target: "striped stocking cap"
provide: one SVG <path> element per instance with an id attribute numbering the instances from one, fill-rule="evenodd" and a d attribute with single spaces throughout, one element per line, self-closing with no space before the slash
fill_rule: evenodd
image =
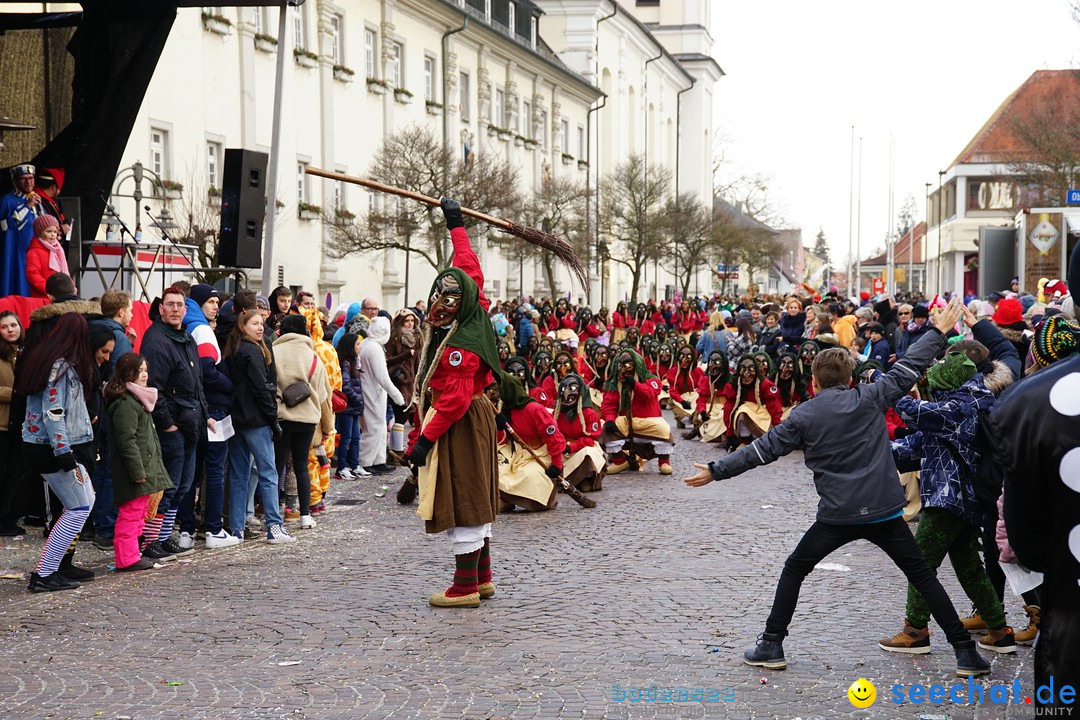
<path id="1" fill-rule="evenodd" d="M 1044 368 L 1057 361 L 1080 352 L 1080 324 L 1059 314 L 1050 317 L 1039 327 L 1034 336 L 1031 347 L 1031 352 L 1034 363 L 1038 368 Z"/>

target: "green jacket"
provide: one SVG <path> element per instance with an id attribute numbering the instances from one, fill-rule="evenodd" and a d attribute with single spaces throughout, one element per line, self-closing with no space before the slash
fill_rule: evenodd
<path id="1" fill-rule="evenodd" d="M 126 392 L 108 406 L 108 429 L 109 457 L 112 474 L 113 502 L 118 507 L 133 499 L 171 488 L 172 484 L 162 460 L 161 448 L 152 417 L 133 396 Z M 146 482 L 138 483 L 134 481 L 144 478 Z"/>

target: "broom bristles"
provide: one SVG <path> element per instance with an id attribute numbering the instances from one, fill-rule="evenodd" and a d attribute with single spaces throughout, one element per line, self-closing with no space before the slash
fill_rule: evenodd
<path id="1" fill-rule="evenodd" d="M 507 220 L 508 226 L 504 231 L 543 249 L 551 251 L 566 265 L 583 290 L 588 291 L 589 275 L 589 270 L 587 266 L 577 255 L 569 242 L 535 228 L 523 225 Z"/>

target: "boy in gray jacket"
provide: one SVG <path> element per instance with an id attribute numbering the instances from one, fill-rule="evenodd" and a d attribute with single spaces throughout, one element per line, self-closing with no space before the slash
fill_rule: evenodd
<path id="1" fill-rule="evenodd" d="M 708 465 L 696 464 L 700 472 L 684 481 L 690 487 L 701 487 L 714 480 L 724 480 L 773 461 L 801 447 L 806 465 L 812 470 L 820 499 L 816 520 L 787 559 L 779 581 L 771 613 L 756 646 L 745 651 L 744 663 L 771 669 L 786 668 L 782 644 L 795 609 L 803 580 L 820 561 L 852 540 L 865 539 L 883 549 L 925 598 L 932 613 L 956 651 L 958 676 L 978 676 L 990 672 L 990 664 L 979 655 L 945 591 L 919 549 L 901 514 L 906 502 L 891 453 L 884 411 L 906 393 L 946 346 L 945 335 L 960 319 L 962 305 L 955 298 L 934 322 L 934 329 L 921 338 L 896 365 L 876 382 L 849 388 L 853 364 L 847 351 L 841 348 L 819 352 L 813 363 L 814 398 L 795 407 L 787 420 L 740 450 Z M 835 419 L 843 416 L 848 426 L 862 429 L 856 434 L 836 433 Z"/>

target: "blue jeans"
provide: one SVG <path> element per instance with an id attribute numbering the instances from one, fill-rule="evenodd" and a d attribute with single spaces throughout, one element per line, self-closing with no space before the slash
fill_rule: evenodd
<path id="1" fill-rule="evenodd" d="M 99 419 L 100 445 L 99 451 L 100 459 L 92 479 L 96 498 L 90 518 L 94 528 L 96 537 L 100 540 L 109 540 L 113 537 L 118 511 L 113 502 L 112 480 L 108 449 L 108 429 L 106 424 L 107 416 L 103 413 Z"/>
<path id="2" fill-rule="evenodd" d="M 360 435 L 360 419 L 358 415 L 341 414 L 337 417 L 336 428 L 341 436 L 340 445 L 336 450 L 337 468 L 339 472 L 345 468 L 356 469 L 359 465 Z"/>
<path id="3" fill-rule="evenodd" d="M 230 473 L 229 514 L 230 532 L 239 537 L 243 537 L 248 501 L 248 484 L 250 464 L 253 457 L 258 474 L 258 488 L 262 495 L 265 525 L 283 524 L 283 520 L 278 509 L 278 487 L 274 445 L 270 426 L 252 428 L 236 428 L 234 436 L 228 442 Z"/>
<path id="4" fill-rule="evenodd" d="M 203 523 L 205 532 L 209 534 L 217 534 L 222 528 L 222 519 L 224 500 L 224 483 L 227 442 L 210 442 L 206 440 L 199 440 L 196 467 L 202 467 L 205 484 L 203 501 L 204 507 Z M 195 534 L 198 524 L 195 509 L 195 496 L 198 485 L 194 481 L 180 508 L 176 521 L 182 531 Z M 211 409 L 208 416 L 217 421 L 223 419 L 228 413 L 222 410 Z"/>
<path id="5" fill-rule="evenodd" d="M 159 515 L 172 511 L 177 511 L 183 499 L 189 492 L 193 484 L 196 466 L 196 440 L 187 437 L 183 432 L 178 431 L 159 433 L 163 463 L 174 486 L 164 491 L 159 507 Z"/>

